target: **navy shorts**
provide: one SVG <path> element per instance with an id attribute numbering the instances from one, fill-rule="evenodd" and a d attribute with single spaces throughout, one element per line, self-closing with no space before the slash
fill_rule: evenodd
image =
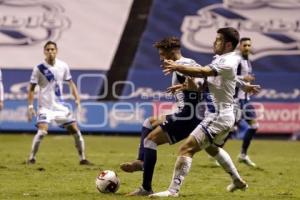
<path id="1" fill-rule="evenodd" d="M 183 108 L 178 112 L 166 116 L 166 119 L 160 126 L 167 135 L 170 144 L 174 144 L 188 137 L 193 130 L 197 127 L 202 120 L 204 116 L 200 113 L 199 115 L 199 109 L 197 105 L 199 101 L 199 95 L 197 92 L 185 91 L 184 92 L 185 100 L 185 104 Z"/>

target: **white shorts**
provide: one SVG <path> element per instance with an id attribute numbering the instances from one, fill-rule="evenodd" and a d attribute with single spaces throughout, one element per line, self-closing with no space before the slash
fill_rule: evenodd
<path id="1" fill-rule="evenodd" d="M 51 110 L 46 108 L 40 107 L 37 113 L 37 124 L 42 123 L 55 123 L 59 126 L 63 128 L 64 128 L 64 126 L 72 123 L 76 121 L 74 117 L 68 108 L 64 107 L 66 108 L 63 110 Z"/>
<path id="2" fill-rule="evenodd" d="M 219 146 L 223 145 L 224 141 L 232 127 L 234 126 L 235 118 L 233 110 L 233 106 L 232 108 L 224 110 L 218 113 L 206 113 L 206 115 L 202 122 L 197 126 L 191 134 L 191 136 L 192 134 L 202 149 L 206 148 L 212 144 Z"/>

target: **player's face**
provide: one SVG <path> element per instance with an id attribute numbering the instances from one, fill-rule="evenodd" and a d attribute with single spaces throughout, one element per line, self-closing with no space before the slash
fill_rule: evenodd
<path id="1" fill-rule="evenodd" d="M 46 60 L 54 60 L 56 57 L 57 52 L 57 48 L 54 46 L 56 45 L 50 44 L 46 46 L 44 50 L 44 55 L 45 53 Z"/>
<path id="2" fill-rule="evenodd" d="M 166 51 L 161 49 L 158 50 L 159 52 L 160 61 L 162 61 L 162 63 L 165 59 L 170 60 L 168 59 L 173 59 L 174 56 L 172 51 Z"/>
<path id="3" fill-rule="evenodd" d="M 214 53 L 220 55 L 224 53 L 225 49 L 225 43 L 224 38 L 222 34 L 218 33 L 215 40 L 213 45 Z"/>
<path id="4" fill-rule="evenodd" d="M 241 42 L 239 47 L 240 51 L 243 56 L 247 56 L 251 53 L 251 49 L 252 45 L 250 40 L 246 40 Z"/>

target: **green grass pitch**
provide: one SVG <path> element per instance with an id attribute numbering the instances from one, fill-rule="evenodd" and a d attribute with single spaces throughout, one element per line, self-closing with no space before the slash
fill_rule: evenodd
<path id="1" fill-rule="evenodd" d="M 35 165 L 25 165 L 21 163 L 28 157 L 33 135 L 20 134 L 10 135 L 0 134 L 0 199 L 23 200 L 31 199 L 44 200 L 82 200 L 149 199 L 145 197 L 125 197 L 124 195 L 141 185 L 141 172 L 129 174 L 120 171 L 119 166 L 121 162 L 135 159 L 137 147 L 139 141 L 138 137 L 98 136 L 85 136 L 87 158 L 96 164 L 95 166 L 79 166 L 79 162 L 72 137 L 67 135 L 49 135 L 44 138 Z M 179 199 L 198 200 L 205 199 L 220 200 L 251 199 L 255 200 L 294 199 L 300 199 L 300 143 L 288 141 L 257 140 L 253 141 L 250 151 L 251 158 L 259 165 L 259 169 L 251 169 L 235 161 L 242 141 L 230 140 L 225 148 L 229 152 L 242 176 L 249 183 L 249 189 L 245 192 L 240 191 L 233 193 L 226 192 L 225 188 L 230 182 L 229 176 L 220 168 L 215 166 L 213 162 L 209 160 L 205 152 L 200 152 L 194 157 L 191 171 L 185 180 Z M 162 145 L 158 150 L 158 160 L 155 172 L 153 187 L 154 191 L 164 190 L 168 187 L 172 174 L 178 146 Z M 119 175 L 121 182 L 120 190 L 115 194 L 100 194 L 95 188 L 95 178 L 99 171 L 105 169 L 115 170 Z"/>

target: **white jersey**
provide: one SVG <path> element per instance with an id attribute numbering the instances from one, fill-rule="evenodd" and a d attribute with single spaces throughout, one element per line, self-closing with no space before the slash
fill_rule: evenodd
<path id="1" fill-rule="evenodd" d="M 184 75 L 178 72 L 173 72 L 172 75 L 172 86 L 178 84 L 182 84 L 185 80 Z M 182 57 L 174 62 L 177 64 L 182 65 L 186 65 L 199 66 L 196 62 L 195 60 L 188 58 Z M 178 109 L 180 109 L 184 107 L 184 96 L 182 91 L 180 91 L 175 93 L 175 97 Z"/>
<path id="2" fill-rule="evenodd" d="M 200 124 L 191 134 L 196 140 L 200 147 L 200 148 L 204 149 L 211 145 L 212 143 L 218 145 L 222 145 L 228 133 L 233 126 L 235 121 L 234 110 L 234 99 L 233 97 L 235 92 L 236 82 L 236 73 L 237 67 L 241 59 L 240 55 L 235 52 L 229 52 L 231 53 L 224 54 L 220 56 L 215 56 L 211 64 L 208 65 L 214 70 L 216 76 L 212 77 L 212 76 L 206 78 L 204 85 L 205 86 L 203 95 L 205 100 L 207 104 L 207 108 L 205 113 L 205 117 Z"/>
<path id="3" fill-rule="evenodd" d="M 49 65 L 45 61 L 38 65 L 34 68 L 31 76 L 30 83 L 37 84 L 39 87 L 39 96 L 38 100 L 39 108 L 44 108 L 55 111 L 65 111 L 66 107 L 63 104 L 62 94 L 63 86 L 63 82 L 66 81 L 71 80 L 71 76 L 69 66 L 64 62 L 56 58 L 54 66 Z"/>
<path id="4" fill-rule="evenodd" d="M 248 58 L 242 57 L 242 58 L 237 68 L 237 74 L 238 78 L 243 79 L 243 77 L 252 73 L 252 67 L 250 62 Z M 239 99 L 245 99 L 250 100 L 249 95 L 243 91 L 240 87 L 236 87 L 235 92 L 234 98 Z"/>
<path id="5" fill-rule="evenodd" d="M 232 105 L 234 101 L 233 97 L 235 93 L 236 81 L 236 75 L 237 67 L 241 60 L 241 56 L 235 52 L 231 52 L 221 55 L 216 55 L 213 60 L 209 66 L 216 72 L 216 76 L 207 77 L 206 81 L 206 88 L 204 92 L 204 98 L 208 104 L 207 111 L 212 112 L 216 112 L 216 109 L 221 109 Z"/>
<path id="6" fill-rule="evenodd" d="M 4 99 L 4 91 L 2 79 L 2 73 L 0 68 L 0 101 L 3 101 Z"/>

